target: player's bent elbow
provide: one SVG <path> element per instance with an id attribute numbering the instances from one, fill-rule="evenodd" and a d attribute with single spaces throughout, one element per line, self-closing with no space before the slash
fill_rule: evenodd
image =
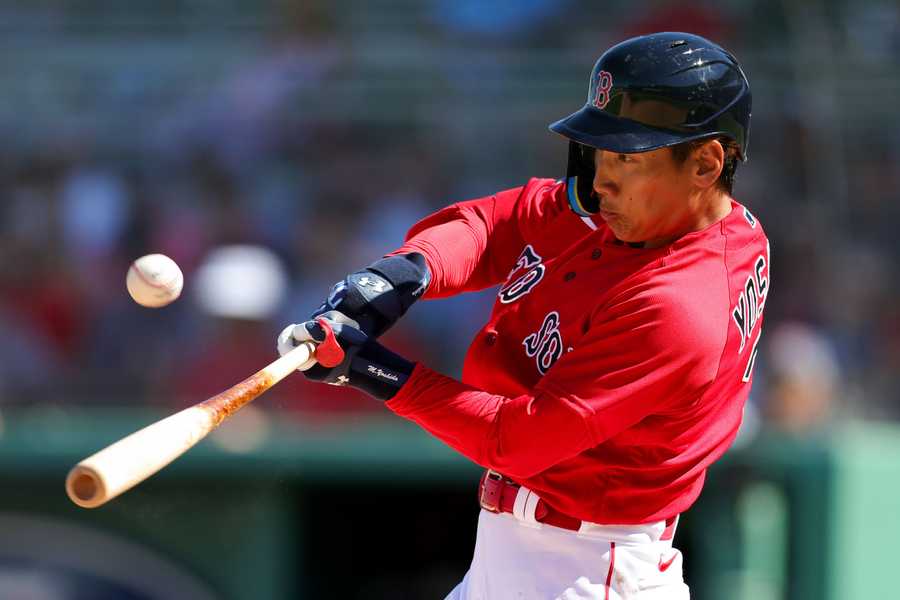
<path id="1" fill-rule="evenodd" d="M 531 478 L 564 461 L 571 458 L 596 445 L 595 437 L 589 421 L 592 415 L 585 408 L 553 391 L 539 390 L 533 395 L 523 395 L 507 400 L 493 417 L 493 423 L 481 445 L 480 463 L 510 477 L 524 479 Z"/>

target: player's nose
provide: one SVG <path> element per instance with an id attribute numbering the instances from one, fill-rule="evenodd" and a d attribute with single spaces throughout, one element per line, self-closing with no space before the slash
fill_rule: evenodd
<path id="1" fill-rule="evenodd" d="M 608 153 L 598 150 L 595 162 L 595 170 L 592 187 L 595 193 L 600 196 L 614 196 L 618 191 L 618 186 L 612 178 L 610 169 L 604 165 L 602 154 L 610 155 Z"/>

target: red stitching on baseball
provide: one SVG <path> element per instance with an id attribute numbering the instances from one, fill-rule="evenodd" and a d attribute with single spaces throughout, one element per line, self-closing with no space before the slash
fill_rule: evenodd
<path id="1" fill-rule="evenodd" d="M 165 283 L 157 283 L 147 278 L 141 270 L 137 267 L 135 263 L 132 263 L 130 269 L 132 269 L 142 281 L 151 287 L 161 289 L 168 289 L 171 285 L 177 281 L 178 277 L 177 271 L 176 275 Z"/>

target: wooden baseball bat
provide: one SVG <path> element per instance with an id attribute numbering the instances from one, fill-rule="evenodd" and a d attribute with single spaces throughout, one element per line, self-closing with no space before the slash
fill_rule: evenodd
<path id="1" fill-rule="evenodd" d="M 248 378 L 219 394 L 150 425 L 116 442 L 80 462 L 69 471 L 66 481 L 67 494 L 74 503 L 85 508 L 98 507 L 151 476 L 187 451 L 239 409 L 263 393 L 299 367 L 309 368 L 314 362 L 307 363 L 315 354 L 315 343 L 305 342 Z"/>

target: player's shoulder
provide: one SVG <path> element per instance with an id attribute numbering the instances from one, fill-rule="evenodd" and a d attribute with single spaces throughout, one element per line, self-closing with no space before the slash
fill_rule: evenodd
<path id="1" fill-rule="evenodd" d="M 564 194 L 565 190 L 565 180 L 542 177 L 531 177 L 523 187 L 523 190 L 533 192 L 542 192 L 554 194 L 558 193 L 561 190 Z"/>
<path id="2" fill-rule="evenodd" d="M 726 251 L 731 252 L 740 250 L 750 246 L 764 247 L 768 241 L 764 228 L 758 217 L 746 206 L 733 199 L 731 213 L 723 220 L 721 229 L 722 235 L 727 239 Z"/>
<path id="3" fill-rule="evenodd" d="M 565 184 L 563 181 L 545 178 L 532 178 L 522 188 L 516 203 L 516 215 L 523 237 L 529 240 L 541 240 L 550 242 L 554 248 L 562 242 L 571 243 L 574 235 L 589 233 L 590 230 L 569 207 Z"/>
<path id="4" fill-rule="evenodd" d="M 727 271 L 720 261 L 693 261 L 689 265 L 672 264 L 660 267 L 649 273 L 640 284 L 634 286 L 634 296 L 640 303 L 649 308 L 660 318 L 689 328 L 716 319 L 715 315 L 728 305 L 728 278 Z"/>
<path id="5" fill-rule="evenodd" d="M 566 207 L 566 196 L 565 185 L 564 181 L 547 178 L 532 177 L 521 189 L 519 198 L 519 202 L 536 208 L 550 209 L 558 211 Z"/>
<path id="6" fill-rule="evenodd" d="M 641 331 L 641 343 L 648 351 L 670 353 L 681 357 L 693 366 L 691 377 L 694 383 L 705 384 L 715 375 L 719 358 L 727 340 L 728 314 L 728 285 L 727 276 L 719 260 L 718 271 L 699 270 L 694 267 L 683 269 L 662 266 L 636 280 L 611 303 L 601 309 L 609 318 L 631 323 L 632 329 Z"/>
<path id="7" fill-rule="evenodd" d="M 729 294 L 729 270 L 724 256 L 725 244 L 721 238 L 715 243 L 709 243 L 713 235 L 671 248 L 665 257 L 642 268 L 620 286 L 615 301 L 627 301 L 632 310 L 643 313 L 648 321 L 666 325 L 663 330 L 671 342 L 689 351 L 704 353 L 721 349 L 730 303 Z"/>

